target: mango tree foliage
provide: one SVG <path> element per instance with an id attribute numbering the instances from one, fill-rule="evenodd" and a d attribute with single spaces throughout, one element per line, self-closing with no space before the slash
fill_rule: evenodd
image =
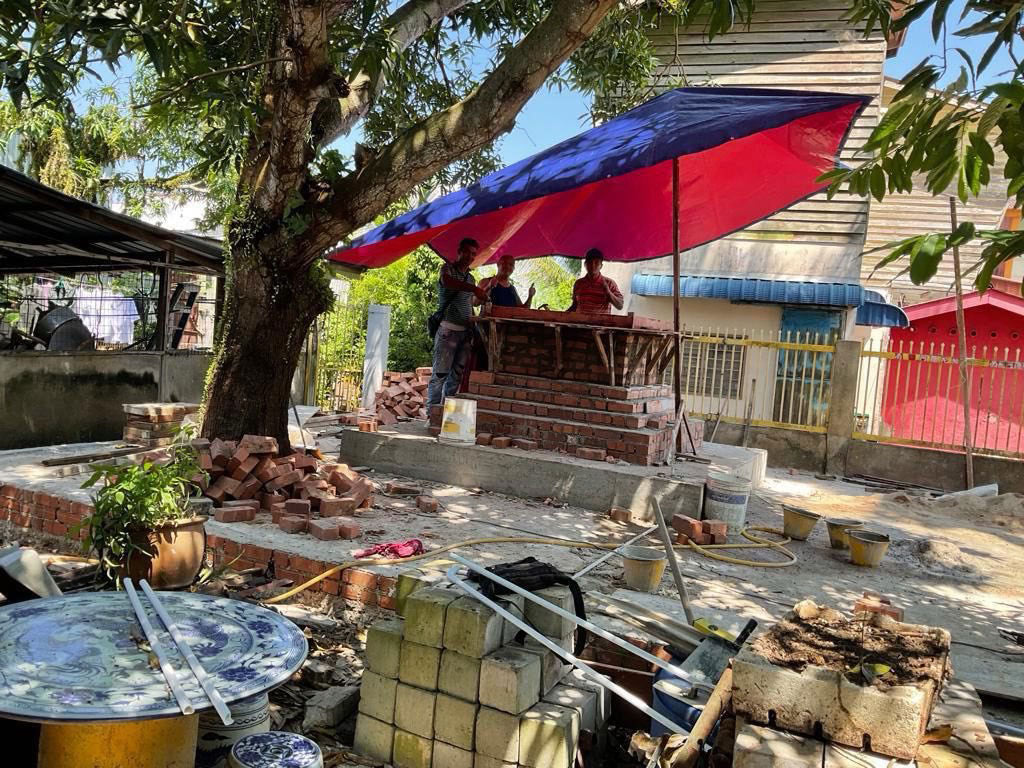
<path id="1" fill-rule="evenodd" d="M 547 82 L 599 94 L 597 112 L 611 110 L 607 95 L 621 85 L 622 107 L 641 96 L 654 57 L 641 29 L 648 12 L 641 4 L 612 0 L 66 0 L 6 0 L 0 34 L 0 85 L 19 112 L 45 105 L 68 114 L 85 83 L 105 82 L 111 72 L 133 82 L 128 118 L 143 139 L 131 154 L 146 165 L 149 139 L 159 137 L 176 181 L 217 187 L 228 202 L 217 211 L 224 221 L 228 253 L 226 298 L 216 356 L 208 381 L 203 434 L 229 437 L 247 433 L 271 434 L 287 447 L 286 415 L 291 375 L 314 318 L 331 306 L 332 297 L 322 264 L 323 254 L 395 206 L 433 189 L 470 182 L 494 166 L 493 140 L 510 130 L 527 100 Z M 747 18 L 751 0 L 666 0 L 658 12 L 700 17 L 709 35 L 722 32 Z M 353 153 L 342 150 L 358 137 Z"/>
<path id="2" fill-rule="evenodd" d="M 924 58 L 902 80 L 901 88 L 863 148 L 872 156 L 855 168 L 831 172 L 823 177 L 830 182 L 829 195 L 842 190 L 879 199 L 923 186 L 933 195 L 954 195 L 965 204 L 1001 176 L 1007 184 L 1008 204 L 1019 208 L 1024 201 L 1024 68 L 1018 54 L 1024 32 L 1024 4 L 967 0 L 962 17 L 951 15 L 952 0 L 918 0 L 892 27 L 900 30 L 930 15 L 932 35 L 944 54 Z M 878 266 L 903 261 L 913 283 L 922 284 L 934 277 L 943 258 L 949 258 L 952 248 L 977 239 L 985 243 L 979 263 L 968 266 L 978 289 L 986 290 L 997 267 L 1024 254 L 1024 232 L 986 229 L 969 219 L 969 208 L 955 230 L 921 234 L 886 246 L 890 251 Z M 1010 71 L 992 71 L 994 58 L 1003 51 L 1013 63 Z M 961 45 L 966 38 L 983 42 L 983 54 L 974 57 Z M 876 21 L 883 9 L 861 6 L 861 14 Z M 939 86 L 950 70 L 960 74 L 946 86 Z"/>

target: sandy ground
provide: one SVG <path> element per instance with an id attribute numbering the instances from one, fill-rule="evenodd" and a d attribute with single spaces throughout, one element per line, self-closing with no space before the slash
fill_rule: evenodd
<path id="1" fill-rule="evenodd" d="M 698 614 L 728 625 L 753 617 L 764 624 L 782 616 L 795 602 L 808 597 L 846 611 L 865 589 L 883 593 L 906 610 L 906 621 L 946 627 L 954 638 L 952 661 L 956 675 L 985 691 L 1018 700 L 1010 706 L 986 699 L 989 715 L 1024 726 L 1024 647 L 1013 645 L 999 635 L 997 626 L 1024 628 L 1024 505 L 1018 495 L 989 499 L 932 500 L 914 493 L 877 493 L 855 484 L 820 480 L 807 473 L 770 470 L 765 484 L 749 502 L 748 525 L 782 528 L 782 503 L 796 504 L 829 517 L 855 518 L 892 537 L 891 549 L 881 567 L 870 570 L 851 565 L 846 554 L 829 548 L 825 524 L 819 523 L 808 541 L 788 544 L 798 562 L 783 568 L 755 567 L 715 560 L 691 551 L 682 552 L 682 568 Z M 362 520 L 364 535 L 358 542 L 323 542 L 284 534 L 267 524 L 230 526 L 236 538 L 258 540 L 281 535 L 319 559 L 346 560 L 354 547 L 416 535 L 430 548 L 472 537 L 520 535 L 519 531 L 538 531 L 546 536 L 619 543 L 642 528 L 614 523 L 604 514 L 561 505 L 558 500 L 522 499 L 436 483 L 413 481 L 442 501 L 443 510 L 435 516 L 420 513 L 410 499 L 378 495 L 376 505 Z M 572 573 L 599 555 L 594 549 L 500 544 L 473 547 L 464 554 L 484 563 L 508 561 L 532 554 Z M 621 563 L 613 558 L 583 579 L 585 589 L 606 592 L 624 588 Z M 26 461 L 38 467 L 39 455 L 0 456 L 0 480 Z M 729 550 L 725 555 L 780 563 L 782 555 L 764 550 Z M 30 478 L 59 492 L 77 487 L 81 478 Z M 666 573 L 658 592 L 667 601 L 677 600 L 671 577 Z M 375 472 L 370 475 L 381 487 L 391 477 Z M 694 514 L 692 509 L 665 509 L 666 514 Z M 325 454 L 332 455 L 330 441 L 324 441 Z"/>

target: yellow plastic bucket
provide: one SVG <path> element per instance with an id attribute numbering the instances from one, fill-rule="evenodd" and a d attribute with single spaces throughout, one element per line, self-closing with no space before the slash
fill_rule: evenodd
<path id="1" fill-rule="evenodd" d="M 805 541 L 810 535 L 821 516 L 817 514 L 801 508 L 784 504 L 783 508 L 784 516 L 784 532 L 787 537 L 796 540 Z"/>
<path id="2" fill-rule="evenodd" d="M 849 549 L 848 532 L 851 529 L 861 528 L 864 524 L 860 521 L 851 519 L 836 518 L 838 519 L 826 519 L 826 522 L 831 548 L 839 550 L 844 550 Z"/>
<path id="3" fill-rule="evenodd" d="M 660 550 L 646 547 L 632 546 L 625 546 L 621 551 L 624 563 L 624 579 L 629 588 L 641 592 L 652 593 L 658 588 L 667 564 L 666 554 Z"/>
<path id="4" fill-rule="evenodd" d="M 476 438 L 476 400 L 449 397 L 444 401 L 441 431 L 439 436 L 441 440 L 454 442 L 475 444 Z"/>
<path id="5" fill-rule="evenodd" d="M 852 564 L 868 567 L 876 567 L 880 564 L 886 553 L 889 546 L 890 540 L 888 535 L 866 530 L 848 530 L 848 535 Z"/>

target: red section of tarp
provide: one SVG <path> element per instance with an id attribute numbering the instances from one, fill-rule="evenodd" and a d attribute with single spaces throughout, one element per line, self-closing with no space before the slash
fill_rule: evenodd
<path id="1" fill-rule="evenodd" d="M 672 251 L 672 161 L 665 162 L 480 215 L 473 216 L 335 254 L 331 258 L 348 264 L 370 267 L 386 266 L 424 243 L 451 260 L 462 237 L 473 237 L 482 245 L 476 265 L 495 261 L 506 252 L 520 259 L 559 254 L 581 258 L 588 249 L 598 247 L 609 261 L 640 261 L 663 256 Z M 852 104 L 832 110 L 821 112 L 705 150 L 680 156 L 680 244 L 685 250 L 714 240 L 762 219 L 824 188 L 815 179 L 833 167 L 841 144 L 860 104 Z"/>

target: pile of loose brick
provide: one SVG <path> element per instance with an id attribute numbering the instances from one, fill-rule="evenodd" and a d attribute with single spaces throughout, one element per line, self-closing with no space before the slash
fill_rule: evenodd
<path id="1" fill-rule="evenodd" d="M 196 412 L 199 408 L 198 404 L 184 403 L 138 403 L 134 404 L 123 404 L 123 410 L 126 415 L 126 422 L 123 432 L 123 439 L 134 444 L 152 448 L 170 445 L 183 424 L 186 416 Z"/>
<path id="2" fill-rule="evenodd" d="M 672 517 L 671 523 L 676 532 L 676 543 L 684 545 L 692 541 L 696 544 L 700 545 L 723 544 L 727 543 L 728 523 L 724 521 L 712 519 L 698 520 L 685 515 L 677 514 Z"/>
<path id="3" fill-rule="evenodd" d="M 360 528 L 354 517 L 357 509 L 372 506 L 374 484 L 345 464 L 324 462 L 301 451 L 278 457 L 278 443 L 272 436 L 244 435 L 240 441 L 212 440 L 197 440 L 192 443 L 198 449 L 200 466 L 209 476 L 204 493 L 216 505 L 215 520 L 228 523 L 253 521 L 261 511 L 270 513 L 272 522 L 288 533 L 308 533 L 321 540 L 352 539 L 360 536 Z"/>
<path id="4" fill-rule="evenodd" d="M 386 372 L 382 384 L 375 396 L 375 409 L 378 422 L 386 426 L 405 420 L 426 418 L 426 397 L 432 370 L 428 367 L 421 367 L 412 372 Z"/>
<path id="5" fill-rule="evenodd" d="M 563 663 L 558 656 L 528 637 L 521 645 L 516 638 L 518 630 L 493 610 L 456 589 L 432 586 L 418 589 L 398 603 L 403 619 L 382 620 L 368 629 L 365 662 L 354 744 L 357 752 L 369 758 L 405 768 L 508 768 L 525 765 L 535 768 L 570 768 L 575 765 L 581 743 L 592 743 L 604 728 L 610 703 L 608 692 Z M 572 650 L 574 623 L 515 594 L 504 598 L 512 611 L 564 649 Z M 555 586 L 534 593 L 571 613 L 573 600 L 567 587 Z"/>

